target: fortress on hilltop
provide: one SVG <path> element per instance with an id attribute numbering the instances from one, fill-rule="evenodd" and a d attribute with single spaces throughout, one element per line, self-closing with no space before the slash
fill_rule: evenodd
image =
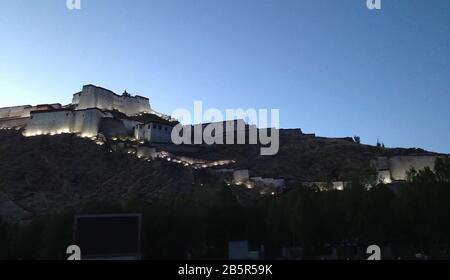
<path id="1" fill-rule="evenodd" d="M 161 142 L 166 143 L 170 142 L 171 129 L 178 123 L 168 116 L 153 111 L 148 98 L 137 95 L 133 96 L 126 92 L 120 95 L 106 89 L 92 85 L 85 85 L 80 92 L 73 94 L 72 103 L 67 105 L 55 104 L 49 104 L 33 106 L 29 105 L 0 108 L 0 128 L 12 128 L 23 129 L 24 136 L 47 135 L 52 135 L 64 133 L 71 133 L 78 134 L 84 137 L 95 137 L 100 133 L 110 137 L 132 136 L 141 134 L 136 132 L 144 126 L 149 128 L 147 134 L 141 136 L 138 140 L 145 142 Z"/>
<path id="2" fill-rule="evenodd" d="M 41 135 L 74 134 L 94 140 L 100 145 L 110 140 L 111 151 L 123 151 L 145 159 L 160 157 L 173 162 L 197 168 L 206 168 L 233 163 L 233 160 L 208 161 L 187 157 L 177 157 L 168 152 L 192 153 L 196 148 L 192 145 L 178 146 L 173 144 L 171 138 L 172 130 L 179 122 L 168 116 L 157 112 L 152 109 L 148 98 L 137 95 L 133 96 L 126 91 L 119 95 L 108 89 L 89 84 L 82 87 L 81 91 L 73 94 L 72 102 L 66 105 L 56 104 L 26 105 L 0 108 L 0 129 L 16 129 L 21 131 L 24 136 L 29 137 Z M 407 181 L 408 172 L 411 168 L 420 169 L 427 167 L 434 168 L 434 162 L 438 156 L 432 153 L 419 155 L 411 154 L 394 154 L 387 156 L 374 156 L 370 162 L 370 166 L 378 173 L 378 181 L 388 184 L 394 184 Z M 234 178 L 232 181 L 249 186 L 262 183 L 277 186 L 284 186 L 284 179 L 274 178 L 250 177 L 248 170 L 230 170 L 226 171 L 232 173 Z M 232 125 L 232 135 L 245 135 L 251 130 L 258 130 L 255 125 L 247 125 L 243 119 L 215 123 L 224 128 Z M 316 138 L 315 134 L 305 134 L 298 129 L 280 129 L 278 134 L 282 137 L 287 137 L 296 141 L 312 141 Z M 332 181 L 333 189 L 343 190 L 348 184 L 344 181 Z M 327 186 L 331 183 L 327 181 L 317 182 L 309 182 L 301 182 L 305 185 Z M 185 125 L 184 127 L 199 128 L 202 132 L 208 124 Z M 351 138 L 334 139 L 337 141 L 354 142 Z M 222 136 L 229 136 L 227 130 Z M 196 144 L 204 146 L 204 142 Z"/>

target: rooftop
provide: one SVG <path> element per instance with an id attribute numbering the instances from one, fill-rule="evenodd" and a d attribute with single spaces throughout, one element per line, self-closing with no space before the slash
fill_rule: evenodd
<path id="1" fill-rule="evenodd" d="M 112 91 L 108 89 L 102 87 L 96 86 L 92 84 L 86 84 L 88 85 L 84 85 L 83 88 L 88 87 L 92 87 L 103 90 L 112 94 L 118 97 L 138 98 L 149 100 L 149 98 L 142 96 L 139 95 L 131 96 L 126 90 L 123 95 L 119 95 Z M 78 95 L 82 93 L 83 92 L 78 92 L 73 95 Z"/>
<path id="2" fill-rule="evenodd" d="M 145 124 L 154 122 L 169 125 L 174 126 L 180 122 L 177 121 L 170 121 L 168 120 L 151 113 L 144 113 L 134 116 L 128 116 L 120 111 L 114 110 L 113 111 L 109 111 L 115 118 L 131 120 L 143 123 Z"/>

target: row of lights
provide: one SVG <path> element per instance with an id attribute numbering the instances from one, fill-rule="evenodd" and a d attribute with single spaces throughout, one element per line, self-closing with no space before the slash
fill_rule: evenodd
<path id="1" fill-rule="evenodd" d="M 183 165 L 186 167 L 193 166 L 194 169 L 206 168 L 216 166 L 221 166 L 233 163 L 236 161 L 230 160 L 224 160 L 205 163 L 203 162 L 199 163 L 194 160 L 190 161 L 182 160 L 175 158 L 171 158 L 167 152 L 162 152 L 159 157 L 164 159 L 164 158 L 168 161 Z M 34 133 L 25 133 L 24 136 L 29 137 L 44 135 L 49 135 L 54 136 L 52 135 L 68 134 L 70 133 L 69 129 L 65 129 L 61 130 L 48 132 L 39 131 L 39 130 Z M 94 136 L 90 134 L 81 134 L 80 136 L 83 138 L 89 138 L 94 141 L 98 145 L 104 145 L 103 141 L 99 140 Z M 128 151 L 128 154 L 136 154 L 136 152 Z M 118 140 L 115 136 L 112 140 Z M 10 128 L 0 128 L 3 129 L 12 129 Z M 138 156 L 138 158 L 142 158 L 142 156 Z M 140 143 L 142 144 L 142 140 Z"/>
<path id="2" fill-rule="evenodd" d="M 170 157 L 170 154 L 166 152 L 161 152 L 159 157 L 165 159 L 170 162 L 184 165 L 186 167 L 193 166 L 194 169 L 209 168 L 207 167 L 220 166 L 227 165 L 236 162 L 233 160 L 223 160 L 205 163 L 206 162 L 197 162 L 194 160 L 189 160 L 191 161 L 178 159 L 175 157 Z M 53 135 L 68 134 L 71 132 L 67 129 L 63 129 L 65 130 L 61 130 L 49 132 L 36 131 L 36 133 L 25 133 L 24 136 L 28 137 L 44 135 Z M 104 145 L 104 142 L 89 134 L 81 134 L 80 136 L 83 138 L 89 138 L 94 141 L 98 145 Z M 136 154 L 136 152 L 132 151 L 128 151 L 127 154 Z M 115 136 L 112 140 L 118 140 Z M 142 156 L 138 156 L 138 158 L 142 158 Z"/>
<path id="3" fill-rule="evenodd" d="M 60 130 L 47 132 L 39 130 L 33 133 L 31 132 L 25 131 L 24 134 L 25 137 L 29 137 L 45 135 L 51 135 L 51 136 L 55 135 L 66 134 L 70 134 L 70 130 L 68 129 L 64 129 Z"/>
<path id="4" fill-rule="evenodd" d="M 39 130 L 34 133 L 26 132 L 25 131 L 23 135 L 26 137 L 31 137 L 45 135 L 53 136 L 56 135 L 68 134 L 72 134 L 69 129 L 64 129 L 60 130 L 47 132 L 39 131 Z M 78 136 L 82 138 L 87 138 L 95 142 L 96 144 L 101 146 L 104 145 L 104 141 L 100 140 L 95 136 L 93 134 L 89 134 L 86 133 L 82 134 L 75 134 Z"/>
<path id="5" fill-rule="evenodd" d="M 161 155 L 160 154 L 160 158 L 166 159 L 167 161 L 179 164 L 181 164 L 187 167 L 191 166 L 195 169 L 202 169 L 211 167 L 216 166 L 221 166 L 230 164 L 236 162 L 233 160 L 223 160 L 211 162 L 197 161 L 196 162 L 193 158 L 192 160 L 188 160 L 181 158 L 181 159 L 170 155 L 166 153 Z"/>
<path id="6" fill-rule="evenodd" d="M 210 166 L 224 165 L 228 163 L 235 163 L 235 161 L 231 160 L 232 161 L 227 160 L 212 162 L 207 164 L 203 164 L 199 165 L 192 161 L 188 161 L 179 159 L 170 155 L 168 152 L 162 151 L 158 156 L 158 158 L 165 159 L 166 161 L 178 164 L 182 164 L 186 167 L 193 166 L 194 169 L 206 168 Z M 239 186 L 245 185 L 248 189 L 253 189 L 255 185 L 250 182 L 245 182 L 239 181 L 234 183 L 234 185 Z M 127 154 L 136 154 L 136 152 L 131 150 L 128 150 Z M 267 192 L 261 191 L 260 194 L 263 195 L 267 195 Z M 277 193 L 273 192 L 270 192 L 270 195 L 274 196 Z M 137 156 L 140 160 L 144 157 L 139 155 Z M 227 186 L 232 186 L 232 184 L 227 182 Z M 149 162 L 151 162 L 151 160 L 147 158 L 144 158 Z M 204 185 L 202 182 L 200 185 L 202 188 Z M 109 151 L 112 152 L 112 150 Z"/>

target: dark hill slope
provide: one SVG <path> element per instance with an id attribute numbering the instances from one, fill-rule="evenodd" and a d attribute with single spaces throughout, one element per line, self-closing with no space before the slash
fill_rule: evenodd
<path id="1" fill-rule="evenodd" d="M 201 199 L 213 203 L 218 199 L 216 187 L 222 183 L 213 177 L 207 191 L 203 188 L 199 193 L 195 182 L 193 169 L 161 160 L 153 162 L 138 159 L 133 155 L 111 152 L 107 145 L 99 146 L 93 141 L 72 135 L 42 136 L 26 138 L 17 131 L 9 131 L 1 130 L 0 138 L 0 212 L 10 212 L 20 219 L 29 214 L 38 214 L 69 209 L 77 211 L 87 203 L 99 203 L 103 201 L 118 203 L 125 203 L 129 200 L 137 197 L 148 202 L 164 201 L 171 202 L 179 198 L 193 200 Z M 307 181 L 333 179 L 348 179 L 352 173 L 369 168 L 369 160 L 379 155 L 397 155 L 428 154 L 428 152 L 417 149 L 384 149 L 355 143 L 348 139 L 338 139 L 282 134 L 280 138 L 280 149 L 278 155 L 261 157 L 259 146 L 253 145 L 219 145 L 204 147 L 198 152 L 189 156 L 204 159 L 234 159 L 237 163 L 225 168 L 249 168 L 252 176 L 293 178 Z M 241 198 L 246 197 L 249 190 L 232 190 Z"/>
<path id="2" fill-rule="evenodd" d="M 303 181 L 322 181 L 327 179 L 338 180 L 348 180 L 356 172 L 370 168 L 370 160 L 378 156 L 403 155 L 418 155 L 433 154 L 420 149 L 383 148 L 355 143 L 349 138 L 306 137 L 299 134 L 295 135 L 281 133 L 279 152 L 273 156 L 260 156 L 260 147 L 257 145 L 218 145 L 205 147 L 198 153 L 198 157 L 217 160 L 222 159 L 229 159 L 236 160 L 236 168 L 249 169 L 251 172 L 251 176 L 278 177 L 297 179 Z"/>
<path id="3" fill-rule="evenodd" d="M 42 213 L 48 211 L 56 211 L 68 208 L 77 209 L 85 203 L 93 201 L 124 201 L 133 196 L 137 196 L 148 201 L 167 199 L 169 200 L 181 195 L 188 195 L 192 190 L 193 175 L 191 170 L 171 164 L 156 164 L 140 160 L 131 155 L 110 152 L 108 147 L 96 145 L 93 141 L 71 135 L 43 136 L 28 138 L 23 137 L 19 133 L 10 131 L 1 131 L 0 136 L 0 193 L 4 199 L 12 201 L 21 208 L 32 213 Z M 180 180 L 186 183 L 179 184 Z"/>

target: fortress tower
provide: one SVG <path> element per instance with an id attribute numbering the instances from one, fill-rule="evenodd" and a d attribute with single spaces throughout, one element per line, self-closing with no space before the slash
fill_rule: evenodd
<path id="1" fill-rule="evenodd" d="M 149 113 L 152 111 L 148 98 L 136 95 L 137 96 L 132 96 L 125 91 L 122 95 L 118 95 L 111 91 L 103 88 L 92 85 L 84 85 L 82 91 L 73 95 L 72 103 L 75 107 L 75 110 L 81 110 L 93 108 L 97 108 L 101 110 L 117 110 L 129 116 L 133 116 L 142 113 Z"/>

